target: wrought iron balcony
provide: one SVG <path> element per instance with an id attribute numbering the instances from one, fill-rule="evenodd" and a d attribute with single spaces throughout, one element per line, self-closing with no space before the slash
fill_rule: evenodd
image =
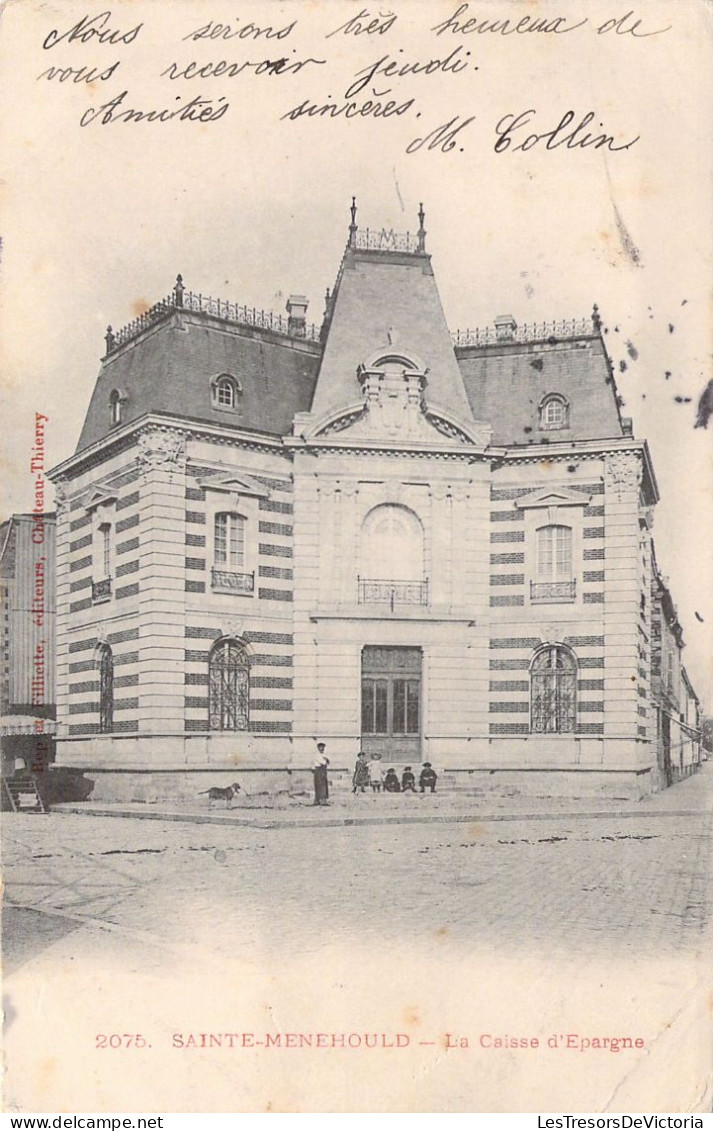
<path id="1" fill-rule="evenodd" d="M 92 603 L 99 603 L 110 600 L 112 593 L 112 579 L 108 577 L 98 581 L 92 581 Z"/>
<path id="2" fill-rule="evenodd" d="M 575 601 L 576 585 L 574 580 L 569 581 L 530 582 L 530 594 L 532 603 L 562 603 Z"/>
<path id="3" fill-rule="evenodd" d="M 428 580 L 414 581 L 358 578 L 358 604 L 366 604 L 377 603 L 390 605 L 391 609 L 396 605 L 428 605 Z"/>
<path id="4" fill-rule="evenodd" d="M 254 593 L 254 573 L 238 572 L 212 568 L 211 588 L 216 591 L 250 593 Z"/>

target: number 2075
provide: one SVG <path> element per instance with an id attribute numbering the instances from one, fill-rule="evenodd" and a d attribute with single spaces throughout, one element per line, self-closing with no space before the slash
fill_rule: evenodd
<path id="1" fill-rule="evenodd" d="M 146 1048 L 150 1047 L 145 1037 L 141 1034 L 117 1033 L 112 1034 L 97 1034 L 95 1037 L 95 1049 Z"/>

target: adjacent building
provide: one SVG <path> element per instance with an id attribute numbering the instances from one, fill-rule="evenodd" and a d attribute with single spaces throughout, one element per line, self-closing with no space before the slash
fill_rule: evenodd
<path id="1" fill-rule="evenodd" d="M 667 581 L 660 572 L 654 557 L 651 598 L 652 603 L 651 700 L 655 724 L 655 739 L 658 785 L 663 788 L 694 772 L 701 764 L 701 729 L 699 701 L 682 661 L 684 644 L 683 631 Z"/>
<path id="2" fill-rule="evenodd" d="M 22 773 L 42 774 L 53 760 L 55 720 L 55 515 L 50 513 L 14 514 L 0 525 L 0 615 L 2 619 L 2 645 L 0 657 L 0 745 L 2 752 L 2 778 L 6 779 Z"/>
<path id="3" fill-rule="evenodd" d="M 189 292 L 180 275 L 172 292 L 129 326 L 106 334 L 106 350 L 75 455 L 51 472 L 57 489 L 58 763 L 90 774 L 97 797 L 151 798 L 193 792 L 239 771 L 251 790 L 291 789 L 302 782 L 318 739 L 327 743 L 333 769 L 350 767 L 358 750 L 380 751 L 391 764 L 433 762 L 451 788 L 512 788 L 544 793 L 642 795 L 662 785 L 652 685 L 652 636 L 656 603 L 651 529 L 658 491 L 646 443 L 622 419 L 598 310 L 582 321 L 527 325 L 499 316 L 491 328 L 450 333 L 441 304 L 421 211 L 416 236 L 358 228 L 354 204 L 346 247 L 319 326 L 307 322 L 307 298 L 292 294 L 285 317 Z"/>

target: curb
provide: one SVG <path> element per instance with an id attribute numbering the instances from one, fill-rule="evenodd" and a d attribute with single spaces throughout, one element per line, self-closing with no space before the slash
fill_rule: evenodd
<path id="1" fill-rule="evenodd" d="M 655 810 L 647 812 L 641 810 L 520 813 L 460 813 L 407 816 L 395 815 L 352 817 L 316 817 L 312 819 L 278 818 L 226 816 L 158 811 L 141 811 L 95 807 L 83 807 L 63 804 L 52 809 L 51 813 L 162 821 L 191 824 L 229 826 L 260 829 L 301 829 L 412 824 L 462 824 L 492 822 L 542 821 L 567 821 L 579 819 L 631 819 L 639 817 L 704 817 L 709 815 L 709 810 Z"/>

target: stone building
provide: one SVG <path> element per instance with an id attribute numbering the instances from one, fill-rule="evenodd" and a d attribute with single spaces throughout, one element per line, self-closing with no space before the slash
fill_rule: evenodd
<path id="1" fill-rule="evenodd" d="M 692 773 L 701 765 L 700 707 L 699 701 L 682 661 L 684 643 L 683 632 L 669 586 L 659 570 L 654 555 L 652 575 L 651 672 L 651 700 L 653 735 L 655 743 L 658 785 L 662 788 Z"/>
<path id="2" fill-rule="evenodd" d="M 0 525 L 0 616 L 2 620 L 2 636 L 0 652 L 0 745 L 2 752 L 2 776 L 4 780 L 26 771 L 38 775 L 46 770 L 54 756 L 55 704 L 55 613 L 54 590 L 55 562 L 55 514 L 38 512 L 13 515 Z"/>
<path id="3" fill-rule="evenodd" d="M 51 472 L 58 491 L 58 760 L 93 777 L 96 796 L 147 798 L 186 792 L 236 776 L 251 790 L 294 788 L 304 781 L 317 738 L 327 743 L 333 770 L 350 767 L 360 747 L 396 764 L 432 761 L 452 788 L 514 788 L 549 793 L 645 794 L 660 784 L 651 702 L 652 512 L 659 496 L 647 446 L 621 417 L 598 312 L 583 321 L 518 326 L 512 317 L 496 318 L 494 329 L 450 333 L 443 314 L 421 214 L 416 236 L 358 229 L 354 205 L 347 245 L 319 327 L 306 323 L 307 298 L 292 295 L 286 318 L 189 292 L 180 277 L 171 293 L 125 329 L 107 332 L 106 351 L 75 454 Z"/>

